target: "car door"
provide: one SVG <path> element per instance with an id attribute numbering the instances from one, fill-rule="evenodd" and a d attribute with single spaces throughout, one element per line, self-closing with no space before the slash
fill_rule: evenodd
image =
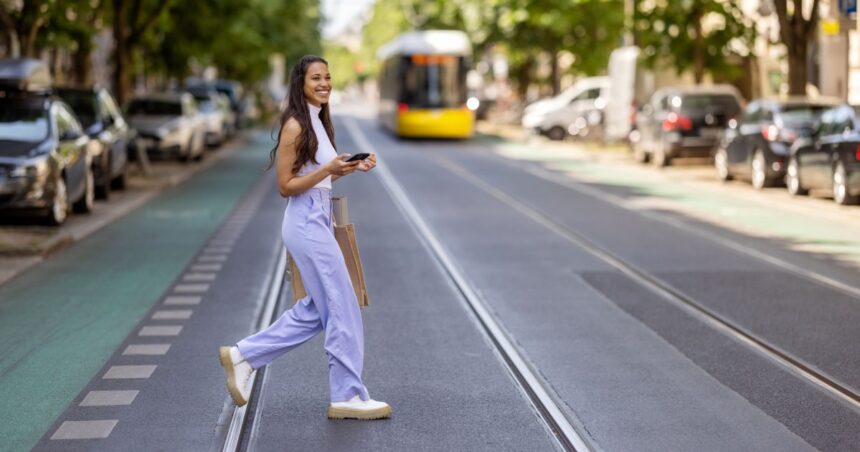
<path id="1" fill-rule="evenodd" d="M 127 147 L 129 139 L 129 128 L 112 97 L 105 91 L 99 92 L 99 107 L 106 127 L 105 129 L 109 136 L 110 141 L 108 143 L 111 155 L 111 176 L 117 175 L 126 164 L 127 156 Z"/>
<path id="2" fill-rule="evenodd" d="M 70 199 L 78 199 L 86 188 L 87 167 L 89 159 L 86 153 L 86 147 L 88 140 L 80 125 L 71 112 L 64 104 L 58 102 L 51 107 L 51 115 L 58 144 L 57 153 L 65 168 L 67 187 Z"/>
<path id="3" fill-rule="evenodd" d="M 858 149 L 858 137 L 857 120 L 855 112 L 853 108 L 846 105 L 839 108 L 836 117 L 834 129 L 835 137 L 829 148 L 829 153 L 828 166 L 830 170 L 827 175 L 828 177 L 828 186 L 832 185 L 832 172 L 835 168 L 838 161 L 848 162 L 856 159 L 856 153 Z"/>
<path id="4" fill-rule="evenodd" d="M 762 109 L 762 104 L 758 102 L 751 102 L 741 116 L 739 123 L 735 129 L 735 137 L 727 147 L 728 166 L 733 173 L 740 173 L 744 174 L 749 172 L 748 165 L 745 164 L 748 158 L 749 151 L 748 148 L 751 134 L 760 130 L 759 122 Z"/>
<path id="5" fill-rule="evenodd" d="M 830 153 L 833 146 L 838 137 L 836 133 L 838 107 L 827 111 L 822 115 L 820 125 L 816 135 L 814 144 L 810 148 L 808 152 L 798 156 L 800 165 L 802 169 L 800 175 L 804 185 L 810 188 L 822 188 L 829 187 L 830 181 Z"/>

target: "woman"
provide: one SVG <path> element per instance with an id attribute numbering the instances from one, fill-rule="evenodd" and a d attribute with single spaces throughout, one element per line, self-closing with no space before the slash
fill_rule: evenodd
<path id="1" fill-rule="evenodd" d="M 326 61 L 316 56 L 305 56 L 293 67 L 290 77 L 288 103 L 281 116 L 278 143 L 272 151 L 270 165 L 276 165 L 279 193 L 289 198 L 282 225 L 282 239 L 299 269 L 308 294 L 269 327 L 240 341 L 234 347 L 220 347 L 220 360 L 227 373 L 227 387 L 232 398 L 239 407 L 247 403 L 251 388 L 249 382 L 252 372 L 313 337 L 325 330 L 325 348 L 329 362 L 330 404 L 328 418 L 378 419 L 390 416 L 391 408 L 385 403 L 372 400 L 361 380 L 364 341 L 361 314 L 343 257 L 333 235 L 331 215 L 331 182 L 356 171 L 368 171 L 376 165 L 375 154 L 362 161 L 346 162 L 349 154 L 337 155 L 328 104 L 331 87 L 331 80 Z"/>

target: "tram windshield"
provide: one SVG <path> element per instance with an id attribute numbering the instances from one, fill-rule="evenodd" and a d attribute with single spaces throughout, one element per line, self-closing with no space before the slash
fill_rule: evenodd
<path id="1" fill-rule="evenodd" d="M 463 57 L 444 55 L 411 55 L 402 57 L 402 88 L 400 102 L 405 104 L 412 108 L 460 108 L 466 101 L 467 94 L 465 81 L 466 75 L 465 61 Z"/>

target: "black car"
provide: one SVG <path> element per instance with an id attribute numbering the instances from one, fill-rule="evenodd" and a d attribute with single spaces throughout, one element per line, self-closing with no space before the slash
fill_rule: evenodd
<path id="1" fill-rule="evenodd" d="M 661 167 L 670 165 L 672 159 L 679 157 L 710 157 L 730 119 L 735 118 L 741 110 L 741 100 L 737 90 L 730 86 L 717 85 L 705 87 L 673 87 L 661 89 L 654 93 L 647 104 L 643 105 L 636 114 L 636 141 L 631 143 L 636 159 L 644 163 L 650 160 L 656 165 Z"/>
<path id="2" fill-rule="evenodd" d="M 825 111 L 821 116 L 819 124 L 810 138 L 798 140 L 792 148 L 787 171 L 786 181 L 789 192 L 794 195 L 806 195 L 810 189 L 822 189 L 831 191 L 836 202 L 841 205 L 860 204 L 860 106 L 843 105 Z"/>
<path id="3" fill-rule="evenodd" d="M 90 140 L 69 106 L 51 94 L 51 81 L 48 69 L 41 61 L 32 59 L 2 59 L 0 63 L 0 212 L 5 216 L 20 213 L 38 214 L 52 224 L 60 224 L 65 221 L 71 206 L 81 213 L 91 211 L 94 201 L 94 179 L 90 161 Z"/>
<path id="4" fill-rule="evenodd" d="M 112 188 L 117 189 L 126 188 L 128 165 L 127 148 L 134 135 L 134 131 L 129 127 L 112 96 L 104 88 L 94 87 L 92 88 L 56 88 L 55 91 L 64 101 L 70 105 L 81 122 L 88 136 L 94 140 L 96 153 L 93 157 L 93 166 L 97 197 L 107 199 Z"/>
<path id="5" fill-rule="evenodd" d="M 779 100 L 773 99 L 764 99 L 751 102 L 743 112 L 739 121 L 731 121 L 725 132 L 723 140 L 715 153 L 714 162 L 718 177 L 726 182 L 736 176 L 749 179 L 754 187 L 758 189 L 768 186 L 776 185 L 784 180 L 791 145 L 796 139 L 810 136 L 817 121 L 823 111 L 838 104 L 834 101 L 798 97 Z"/>

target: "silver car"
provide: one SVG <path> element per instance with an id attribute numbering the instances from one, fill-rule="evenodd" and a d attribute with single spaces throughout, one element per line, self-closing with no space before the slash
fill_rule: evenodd
<path id="1" fill-rule="evenodd" d="M 156 157 L 166 157 L 175 156 L 184 161 L 191 159 L 199 160 L 203 158 L 205 149 L 206 127 L 205 118 L 199 113 L 193 96 L 188 93 L 172 93 L 168 94 L 157 94 L 135 97 L 127 106 L 127 121 L 138 131 L 138 138 L 132 145 L 146 150 L 149 155 Z"/>

